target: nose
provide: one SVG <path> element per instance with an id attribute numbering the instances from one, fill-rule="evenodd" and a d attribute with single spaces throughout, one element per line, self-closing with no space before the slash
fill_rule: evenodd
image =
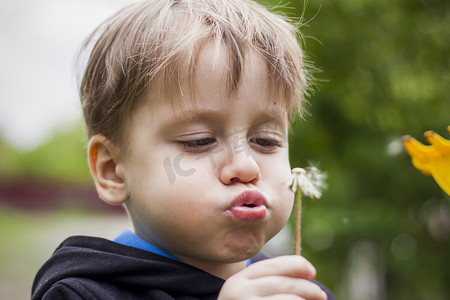
<path id="1" fill-rule="evenodd" d="M 238 152 L 234 151 L 228 162 L 224 164 L 220 170 L 219 178 L 222 183 L 228 185 L 237 182 L 247 184 L 247 183 L 256 184 L 260 179 L 261 175 L 259 166 L 252 154 L 244 151 Z"/>

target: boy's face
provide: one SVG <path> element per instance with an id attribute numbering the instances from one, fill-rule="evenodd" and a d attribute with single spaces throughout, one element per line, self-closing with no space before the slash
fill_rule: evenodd
<path id="1" fill-rule="evenodd" d="M 127 129 L 128 143 L 127 149 L 117 163 L 117 172 L 121 175 L 130 197 L 126 203 L 138 235 L 148 241 L 157 245 L 190 264 L 197 266 L 208 264 L 227 264 L 242 261 L 252 256 L 284 226 L 290 214 L 293 202 L 293 195 L 285 185 L 290 176 L 287 135 L 288 121 L 282 100 L 271 97 L 268 86 L 268 76 L 263 62 L 255 52 L 247 56 L 245 66 L 237 93 L 230 96 L 227 87 L 227 53 L 222 48 L 222 54 L 215 58 L 213 45 L 208 45 L 201 52 L 196 67 L 195 106 L 186 79 L 180 80 L 183 91 L 182 108 L 174 109 L 169 99 L 150 99 L 138 109 Z"/>

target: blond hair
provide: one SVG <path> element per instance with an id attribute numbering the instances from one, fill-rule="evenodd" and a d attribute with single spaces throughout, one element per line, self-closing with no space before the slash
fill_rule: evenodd
<path id="1" fill-rule="evenodd" d="M 151 91 L 159 91 L 170 96 L 179 87 L 180 67 L 187 62 L 188 78 L 192 81 L 198 54 L 205 43 L 212 41 L 225 47 L 230 57 L 230 68 L 228 76 L 228 88 L 231 94 L 238 88 L 245 57 L 251 51 L 257 51 L 266 63 L 270 82 L 270 87 L 282 96 L 289 113 L 296 111 L 303 112 L 302 107 L 308 88 L 308 74 L 305 67 L 304 56 L 298 40 L 299 34 L 296 27 L 283 16 L 270 12 L 260 4 L 245 0 L 151 0 L 127 6 L 101 24 L 88 38 L 85 44 L 85 50 L 93 46 L 80 86 L 80 94 L 88 135 L 103 134 L 114 143 L 121 142 L 124 125 L 136 107 L 138 102 Z"/>

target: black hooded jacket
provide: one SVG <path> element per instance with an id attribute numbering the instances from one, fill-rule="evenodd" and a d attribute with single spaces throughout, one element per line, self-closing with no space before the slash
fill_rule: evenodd
<path id="1" fill-rule="evenodd" d="M 32 300 L 43 299 L 152 299 L 178 299 L 182 300 L 195 299 L 216 299 L 223 284 L 224 280 L 189 265 L 143 250 L 127 246 L 101 238 L 82 236 L 75 236 L 67 239 L 56 249 L 53 255 L 42 267 L 37 274 L 32 287 Z M 261 254 L 259 254 L 252 259 L 253 262 L 267 258 Z M 328 300 L 334 299 L 330 294 Z"/>

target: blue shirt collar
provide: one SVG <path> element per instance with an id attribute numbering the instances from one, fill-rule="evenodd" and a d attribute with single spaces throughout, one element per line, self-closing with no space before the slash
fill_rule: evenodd
<path id="1" fill-rule="evenodd" d="M 114 242 L 128 246 L 144 250 L 166 257 L 177 261 L 182 262 L 179 258 L 176 257 L 164 250 L 150 243 L 139 237 L 134 233 L 129 230 L 122 230 L 117 236 L 114 240 Z M 251 259 L 247 259 L 247 266 L 251 265 Z"/>
<path id="2" fill-rule="evenodd" d="M 134 233 L 128 230 L 122 230 L 114 240 L 116 242 L 128 246 L 148 251 L 180 262 L 182 261 L 166 251 L 144 240 L 139 237 Z"/>

